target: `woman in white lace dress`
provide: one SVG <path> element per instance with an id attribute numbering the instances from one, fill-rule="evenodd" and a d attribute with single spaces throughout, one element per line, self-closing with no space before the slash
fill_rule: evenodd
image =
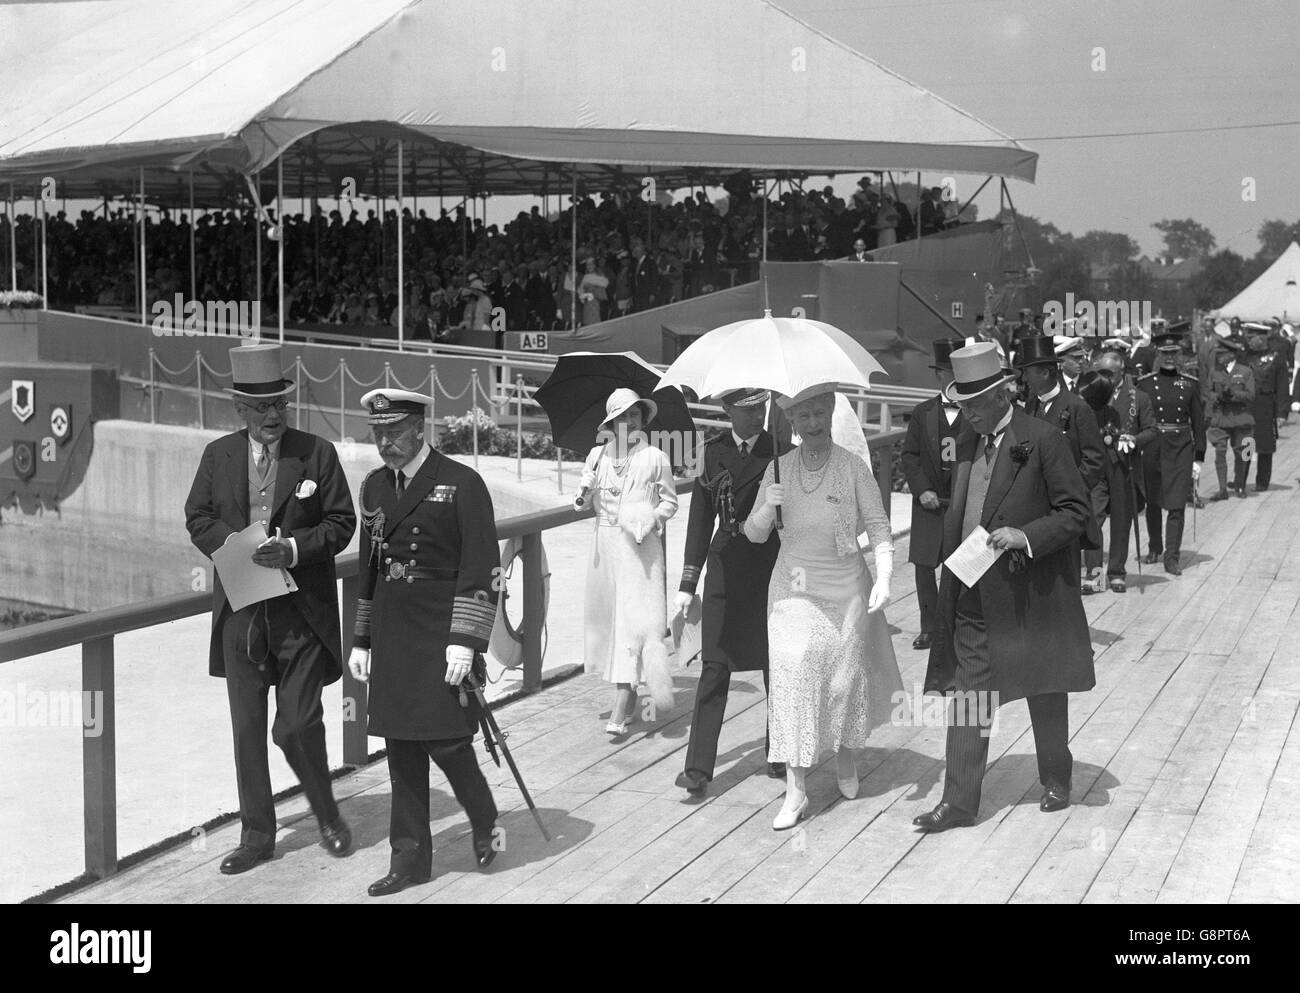
<path id="1" fill-rule="evenodd" d="M 606 418 L 600 426 L 604 439 L 587 456 L 575 508 L 591 501 L 597 518 L 587 573 L 585 605 L 585 667 L 617 687 L 606 732 L 622 736 L 637 713 L 637 684 L 646 683 L 658 708 L 672 707 L 672 681 L 665 637 L 667 630 L 664 546 L 660 539 L 667 521 L 675 514 L 678 504 L 671 466 L 665 453 L 649 444 L 644 430 L 658 406 L 630 389 L 617 389 L 608 397 Z"/>
<path id="2" fill-rule="evenodd" d="M 888 722 L 902 684 L 883 610 L 889 599 L 893 552 L 890 527 L 869 463 L 832 440 L 831 425 L 836 399 L 832 386 L 818 386 L 780 402 L 802 444 L 780 459 L 781 484 L 774 483 L 773 467 L 769 464 L 763 486 L 764 500 L 744 524 L 750 542 L 763 542 L 773 527 L 778 505 L 783 513 L 780 552 L 770 580 L 768 610 L 770 689 L 769 701 L 770 761 L 787 764 L 787 795 L 773 826 L 778 830 L 794 826 L 809 806 L 804 783 L 806 771 L 831 752 L 836 753 L 839 788 L 848 799 L 856 796 L 858 783 L 853 750 L 864 748 L 870 730 Z M 875 554 L 876 576 L 873 582 L 857 538 L 865 530 Z"/>

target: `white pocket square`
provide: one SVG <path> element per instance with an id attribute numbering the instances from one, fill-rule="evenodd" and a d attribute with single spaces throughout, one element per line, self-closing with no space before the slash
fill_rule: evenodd
<path id="1" fill-rule="evenodd" d="M 299 500 L 304 500 L 309 498 L 317 491 L 317 484 L 311 480 L 303 480 L 298 485 L 295 494 Z"/>

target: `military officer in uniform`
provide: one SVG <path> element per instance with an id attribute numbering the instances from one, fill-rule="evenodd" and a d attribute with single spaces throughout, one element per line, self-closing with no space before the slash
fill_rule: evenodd
<path id="1" fill-rule="evenodd" d="M 1097 357 L 1095 368 L 1081 378 L 1081 395 L 1105 397 L 1106 408 L 1098 414 L 1099 425 L 1104 418 L 1107 423 L 1102 428 L 1106 456 L 1105 479 L 1092 489 L 1092 508 L 1098 520 L 1110 516 L 1110 550 L 1107 562 L 1106 581 L 1111 592 L 1126 593 L 1126 565 L 1134 516 L 1135 491 L 1140 490 L 1140 472 L 1135 479 L 1134 467 L 1139 464 L 1142 450 L 1158 436 L 1151 400 L 1124 371 L 1124 359 L 1117 350 L 1103 350 Z M 1102 549 L 1085 551 L 1084 558 L 1091 586 L 1084 585 L 1082 593 L 1101 592 Z M 1108 387 L 1100 388 L 1084 382 L 1095 373 L 1103 377 Z"/>
<path id="2" fill-rule="evenodd" d="M 1255 381 L 1255 393 L 1252 409 L 1254 424 L 1254 450 L 1256 466 L 1255 492 L 1267 491 L 1270 485 L 1273 458 L 1277 445 L 1279 421 L 1284 418 L 1288 409 L 1289 375 L 1284 355 L 1270 348 L 1266 336 L 1256 333 L 1248 338 L 1249 352 L 1245 360 L 1250 367 Z"/>
<path id="3" fill-rule="evenodd" d="M 1143 450 L 1144 489 L 1149 546 L 1148 564 L 1163 560 L 1165 571 L 1173 575 L 1181 575 L 1180 556 L 1186 506 L 1200 473 L 1206 447 L 1204 422 L 1199 385 L 1195 379 L 1180 372 L 1179 365 L 1184 343 L 1180 334 L 1165 332 L 1152 339 L 1158 355 L 1158 370 L 1136 379 L 1136 383 L 1151 399 L 1158 437 Z M 1162 508 L 1168 515 L 1167 530 L 1162 528 Z"/>
<path id="4" fill-rule="evenodd" d="M 962 340 L 941 338 L 933 341 L 934 369 L 941 393 L 913 407 L 900 455 L 901 466 L 912 496 L 911 532 L 909 542 L 909 561 L 914 564 L 921 630 L 911 647 L 916 650 L 928 650 L 932 644 L 938 598 L 936 571 L 942 563 L 941 549 L 944 516 L 951 498 L 952 472 L 955 466 L 956 437 L 966 422 L 956 403 L 947 400 L 942 393 L 954 380 L 950 354 L 963 346 Z"/>
<path id="5" fill-rule="evenodd" d="M 775 530 L 762 545 L 749 542 L 741 527 L 751 511 L 768 463 L 777 455 L 775 442 L 763 426 L 770 393 L 750 388 L 729 391 L 719 397 L 732 429 L 704 447 L 702 473 L 694 480 L 681 579 L 674 609 L 683 615 L 689 610 L 703 570 L 705 575 L 702 615 L 702 669 L 698 684 L 682 783 L 690 794 L 701 795 L 713 777 L 719 739 L 732 672 L 761 671 L 765 689 L 768 683 L 768 646 L 766 617 L 769 580 L 780 547 Z M 775 779 L 786 775 L 783 763 L 768 763 L 768 775 Z"/>
<path id="6" fill-rule="evenodd" d="M 1250 454 L 1247 441 L 1253 435 L 1254 421 L 1252 411 L 1255 395 L 1254 376 L 1249 366 L 1241 360 L 1243 348 L 1240 342 L 1230 339 L 1222 339 L 1216 354 L 1216 367 L 1211 377 L 1210 392 L 1212 405 L 1207 440 L 1215 449 L 1215 464 L 1220 491 L 1210 500 L 1219 501 L 1229 499 L 1227 475 L 1227 449 L 1230 443 L 1234 454 L 1234 472 L 1232 490 L 1238 497 L 1245 498 Z"/>
<path id="7" fill-rule="evenodd" d="M 438 765 L 470 818 L 474 856 L 482 868 L 495 858 L 497 809 L 471 744 L 481 716 L 474 697 L 459 686 L 471 670 L 482 679 L 484 653 L 495 620 L 499 556 L 491 497 L 481 477 L 470 468 L 439 453 L 424 442 L 424 426 L 429 397 L 401 390 L 371 390 L 362 399 L 384 467 L 370 471 L 362 484 L 359 500 L 362 524 L 359 558 L 361 566 L 354 646 L 348 665 L 358 680 L 369 680 L 369 734 L 385 738 L 392 791 L 390 825 L 390 872 L 368 888 L 371 896 L 384 896 L 430 879 L 433 853 L 429 819 L 429 760 Z"/>

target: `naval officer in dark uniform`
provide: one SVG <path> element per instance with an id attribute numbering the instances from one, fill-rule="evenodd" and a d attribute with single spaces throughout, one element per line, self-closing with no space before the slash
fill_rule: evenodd
<path id="1" fill-rule="evenodd" d="M 375 469 L 363 481 L 359 500 L 362 524 L 359 558 L 361 566 L 354 647 L 348 664 L 356 678 L 370 681 L 369 734 L 385 738 L 392 791 L 390 826 L 390 872 L 368 888 L 371 896 L 384 896 L 429 879 L 432 871 L 428 768 L 430 759 L 441 769 L 470 819 L 476 863 L 484 868 L 494 859 L 497 809 L 473 751 L 473 737 L 481 717 L 474 697 L 459 688 L 471 668 L 482 678 L 484 653 L 495 620 L 499 558 L 492 502 L 486 485 L 476 471 L 435 451 L 423 441 L 428 397 L 405 390 L 372 390 L 362 398 L 384 467 Z"/>
<path id="2" fill-rule="evenodd" d="M 1254 417 L 1252 412 L 1255 396 L 1254 375 L 1249 365 L 1240 360 L 1244 345 L 1237 340 L 1223 339 L 1218 342 L 1215 370 L 1211 373 L 1210 390 L 1210 420 L 1206 441 L 1215 448 L 1215 465 L 1220 491 L 1210 500 L 1226 500 L 1229 496 L 1226 452 L 1230 444 L 1234 454 L 1234 471 L 1232 492 L 1244 499 L 1246 495 L 1246 479 L 1249 471 L 1250 447 L 1253 443 Z"/>
<path id="3" fill-rule="evenodd" d="M 773 439 L 763 426 L 770 393 L 761 389 L 738 389 L 718 397 L 731 423 L 731 430 L 705 445 L 702 472 L 694 482 L 686 538 L 683 573 L 674 605 L 678 614 L 689 610 L 703 569 L 705 574 L 702 614 L 702 663 L 682 781 L 689 793 L 701 795 L 714 773 L 719 738 L 732 672 L 761 671 L 766 690 L 768 679 L 767 601 L 770 576 L 779 550 L 779 539 L 774 531 L 763 544 L 751 544 L 741 528 L 751 511 L 767 466 L 777 453 Z M 784 764 L 769 763 L 768 774 L 774 778 L 785 777 Z"/>
<path id="4" fill-rule="evenodd" d="M 1179 367 L 1183 350 L 1183 336 L 1175 332 L 1165 332 L 1152 338 L 1157 354 L 1158 370 L 1136 379 L 1137 384 L 1151 399 L 1159 436 L 1143 449 L 1144 490 L 1149 547 L 1148 564 L 1163 560 L 1165 571 L 1173 575 L 1181 575 L 1180 554 L 1186 507 L 1200 474 L 1206 448 L 1206 439 L 1200 389 L 1196 378 L 1181 373 Z M 1168 513 L 1167 529 L 1162 543 L 1162 509 Z"/>
<path id="5" fill-rule="evenodd" d="M 953 350 L 963 347 L 963 340 L 941 338 L 933 341 L 934 369 L 941 392 L 913 408 L 900 455 L 900 462 L 912 496 L 911 534 L 909 540 L 909 561 L 914 565 L 917 595 L 920 611 L 920 633 L 911 645 L 916 650 L 928 650 L 932 644 L 938 598 L 936 571 L 942 562 L 943 521 L 951 496 L 952 472 L 955 466 L 956 439 L 966 422 L 957 405 L 942 395 L 954 378 L 950 356 Z"/>

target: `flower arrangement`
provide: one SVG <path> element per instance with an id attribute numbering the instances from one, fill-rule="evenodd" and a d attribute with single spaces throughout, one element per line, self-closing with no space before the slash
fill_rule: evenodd
<path id="1" fill-rule="evenodd" d="M 0 291 L 0 310 L 40 309 L 44 302 L 40 294 L 30 291 Z"/>

